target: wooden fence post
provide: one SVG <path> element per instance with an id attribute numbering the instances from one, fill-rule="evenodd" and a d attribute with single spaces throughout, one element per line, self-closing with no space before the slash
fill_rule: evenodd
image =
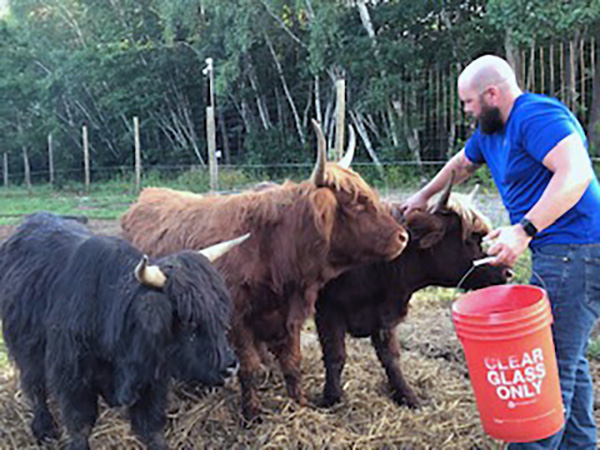
<path id="1" fill-rule="evenodd" d="M 554 57 L 554 44 L 550 44 L 549 54 L 549 58 L 550 82 L 549 94 L 550 96 L 554 96 L 555 90 L 555 78 Z"/>
<path id="2" fill-rule="evenodd" d="M 345 120 L 345 79 L 339 79 L 335 81 L 336 91 L 336 111 L 335 115 L 336 119 L 335 132 L 335 143 L 334 152 L 332 160 L 338 161 L 342 158 L 344 151 L 344 142 Z"/>
<path id="3" fill-rule="evenodd" d="M 541 45 L 539 50 L 540 52 L 540 93 L 545 93 L 545 75 L 544 54 L 544 49 Z"/>
<path id="4" fill-rule="evenodd" d="M 48 133 L 48 147 L 49 169 L 49 182 L 52 186 L 54 183 L 54 173 L 53 152 L 53 142 L 52 133 Z"/>
<path id="5" fill-rule="evenodd" d="M 31 174 L 29 161 L 28 156 L 27 148 L 28 147 L 24 146 L 22 147 L 22 151 L 24 166 L 24 176 L 25 182 L 28 192 L 30 192 L 32 187 L 31 182 Z"/>
<path id="6" fill-rule="evenodd" d="M 3 157 L 3 177 L 4 187 L 7 188 L 9 183 L 9 175 L 8 160 L 8 156 L 6 152 L 4 152 Z"/>
<path id="7" fill-rule="evenodd" d="M 214 191 L 218 189 L 218 163 L 216 155 L 216 133 L 215 122 L 214 99 L 214 86 L 213 63 L 213 59 L 208 57 L 205 61 L 208 66 L 204 69 L 203 73 L 209 77 L 209 88 L 206 112 L 207 139 L 208 149 L 210 186 L 210 190 Z"/>
<path id="8" fill-rule="evenodd" d="M 139 121 L 136 115 L 133 120 L 134 120 L 134 134 L 135 156 L 135 186 L 136 192 L 139 192 L 141 187 L 141 174 L 142 170 L 141 155 L 140 141 L 139 134 Z"/>
<path id="9" fill-rule="evenodd" d="M 83 149 L 84 157 L 84 165 L 85 187 L 85 193 L 89 195 L 90 189 L 90 166 L 89 153 L 88 138 L 87 127 L 86 123 L 83 123 L 82 128 Z"/>

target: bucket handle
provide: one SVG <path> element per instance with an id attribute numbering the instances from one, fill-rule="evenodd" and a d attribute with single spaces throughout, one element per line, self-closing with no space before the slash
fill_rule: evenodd
<path id="1" fill-rule="evenodd" d="M 494 256 L 490 256 L 477 260 L 473 261 L 472 265 L 468 271 L 463 276 L 457 285 L 455 289 L 461 289 L 462 285 L 468 277 L 470 275 L 471 275 L 476 268 L 482 265 L 488 264 L 497 258 Z M 531 269 L 532 275 L 534 275 L 540 283 L 544 290 L 547 292 L 547 288 L 546 284 L 542 278 L 532 267 Z M 517 260 L 516 265 L 524 265 L 524 261 L 523 263 L 522 260 Z"/>

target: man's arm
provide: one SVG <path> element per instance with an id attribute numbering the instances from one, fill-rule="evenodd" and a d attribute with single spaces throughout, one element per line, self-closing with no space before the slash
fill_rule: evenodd
<path id="1" fill-rule="evenodd" d="M 554 173 L 546 189 L 541 197 L 526 216 L 536 227 L 540 231 L 548 227 L 578 202 L 594 177 L 593 169 L 583 142 L 578 134 L 574 133 L 561 140 L 548 154 L 543 160 L 543 164 Z"/>
<path id="2" fill-rule="evenodd" d="M 525 216 L 540 231 L 548 227 L 578 202 L 594 177 L 593 169 L 583 142 L 578 133 L 574 133 L 561 140 L 546 156 L 542 162 L 553 174 L 551 179 L 543 194 L 538 201 Z M 493 264 L 503 264 L 512 265 L 525 250 L 531 240 L 519 223 L 512 226 L 499 228 L 491 232 L 486 238 L 496 242 L 489 248 L 488 253 L 497 257 Z"/>
<path id="3" fill-rule="evenodd" d="M 455 172 L 453 184 L 458 184 L 467 179 L 476 171 L 479 166 L 473 163 L 466 157 L 464 148 L 447 162 L 444 166 L 428 184 L 404 202 L 402 209 L 403 213 L 406 214 L 415 209 L 424 209 L 431 197 L 442 190 L 449 180 L 453 171 Z"/>

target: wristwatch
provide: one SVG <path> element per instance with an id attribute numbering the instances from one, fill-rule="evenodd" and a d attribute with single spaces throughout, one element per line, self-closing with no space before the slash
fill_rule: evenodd
<path id="1" fill-rule="evenodd" d="M 523 217 L 519 223 L 522 227 L 527 235 L 532 238 L 535 238 L 536 234 L 537 234 L 538 230 L 535 226 L 530 220 L 525 217 Z"/>

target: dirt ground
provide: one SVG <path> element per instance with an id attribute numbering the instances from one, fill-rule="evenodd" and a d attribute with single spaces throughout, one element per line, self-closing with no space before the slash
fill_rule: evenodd
<path id="1" fill-rule="evenodd" d="M 324 373 L 319 346 L 313 324 L 309 322 L 303 332 L 303 386 L 309 398 L 309 406 L 300 409 L 287 398 L 282 377 L 277 369 L 266 370 L 260 393 L 264 411 L 262 422 L 248 428 L 240 426 L 239 405 L 239 387 L 235 384 L 213 391 L 191 391 L 177 385 L 171 394 L 168 413 L 167 440 L 173 449 L 220 448 L 371 448 L 485 450 L 502 448 L 502 443 L 488 438 L 482 430 L 461 346 L 454 331 L 449 306 L 458 293 L 451 290 L 429 289 L 414 296 L 407 320 L 399 327 L 398 334 L 402 350 L 402 367 L 406 377 L 422 401 L 422 407 L 414 410 L 399 406 L 390 400 L 384 373 L 368 340 L 347 339 L 348 358 L 342 381 L 346 394 L 341 404 L 325 411 L 317 406 L 324 380 Z M 31 409 L 19 388 L 15 368 L 11 366 L 0 371 L 0 449 L 36 448 L 29 429 Z M 144 448 L 130 432 L 125 411 L 103 407 L 90 442 L 93 449 L 132 449 Z M 93 232 L 114 235 L 119 233 L 119 222 L 93 220 L 89 224 Z M 600 361 L 596 360 L 590 364 L 596 381 L 596 416 L 600 424 Z M 0 241 L 6 238 L 15 226 L 0 226 Z M 62 448 L 66 442 L 64 432 L 58 445 L 42 448 Z"/>

